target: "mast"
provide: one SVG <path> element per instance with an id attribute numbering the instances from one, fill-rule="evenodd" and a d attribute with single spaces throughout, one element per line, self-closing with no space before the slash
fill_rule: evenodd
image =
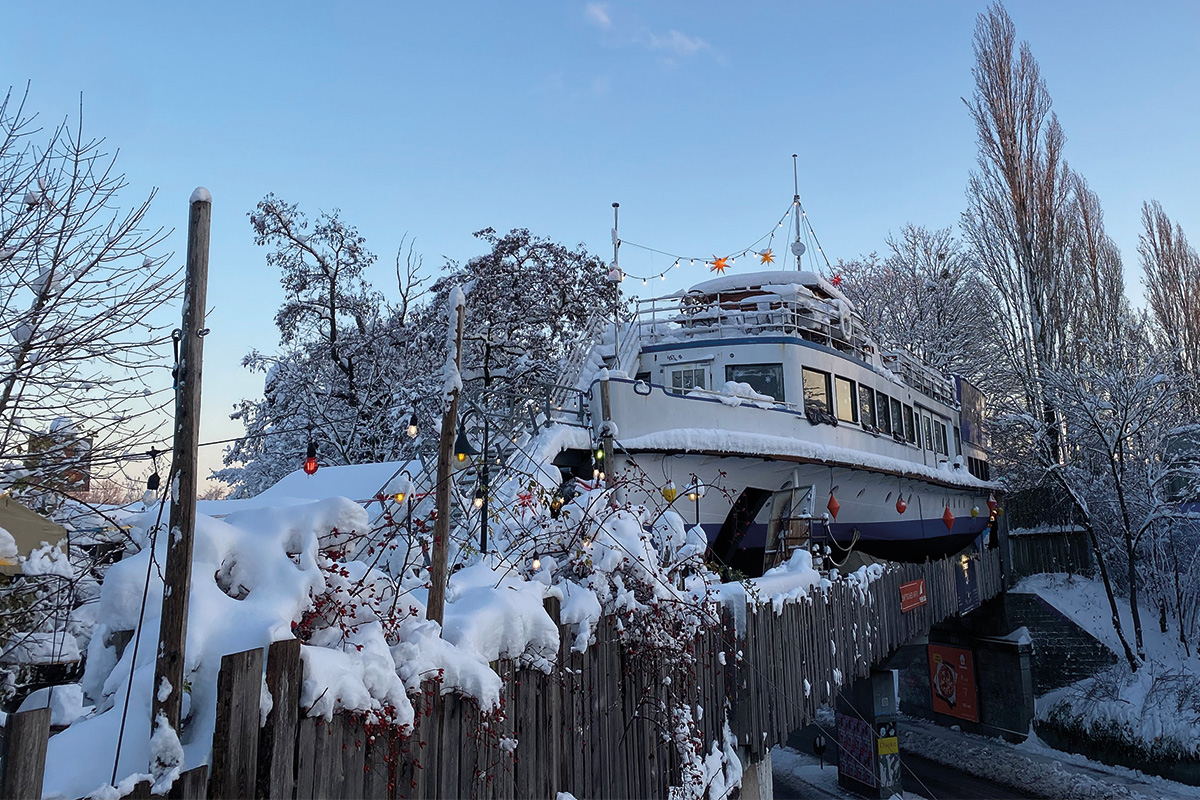
<path id="1" fill-rule="evenodd" d="M 795 240 L 791 246 L 791 250 L 796 258 L 796 267 L 797 271 L 801 271 L 801 256 L 805 251 L 805 247 L 801 239 L 801 226 L 800 219 L 801 215 L 800 198 L 798 190 L 798 168 L 797 163 L 798 155 L 793 153 L 794 192 L 793 205 L 793 209 L 795 216 Z"/>

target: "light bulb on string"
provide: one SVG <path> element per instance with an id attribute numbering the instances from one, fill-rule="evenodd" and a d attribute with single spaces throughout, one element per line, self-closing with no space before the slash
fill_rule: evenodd
<path id="1" fill-rule="evenodd" d="M 303 463 L 303 471 L 310 476 L 314 475 L 318 469 L 317 448 L 315 441 L 310 441 L 307 448 L 306 456 Z"/>

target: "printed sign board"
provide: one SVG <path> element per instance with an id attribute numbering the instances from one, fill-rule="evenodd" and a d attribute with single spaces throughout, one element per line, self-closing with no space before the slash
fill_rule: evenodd
<path id="1" fill-rule="evenodd" d="M 876 763 L 876 735 L 870 724 L 863 720 L 837 712 L 836 718 L 840 757 L 838 761 L 839 775 L 847 777 L 868 787 L 878 786 L 875 767 Z"/>
<path id="2" fill-rule="evenodd" d="M 973 722 L 979 721 L 977 701 L 977 694 L 972 651 L 968 649 L 931 644 L 927 646 L 933 711 Z"/>
<path id="3" fill-rule="evenodd" d="M 980 607 L 981 601 L 978 580 L 977 563 L 975 559 L 964 556 L 961 563 L 961 568 L 956 571 L 956 578 L 959 613 L 966 614 Z"/>
<path id="4" fill-rule="evenodd" d="M 926 605 L 927 601 L 925 582 L 923 578 L 901 584 L 899 588 L 900 594 L 901 611 L 905 613 L 922 606 Z"/>

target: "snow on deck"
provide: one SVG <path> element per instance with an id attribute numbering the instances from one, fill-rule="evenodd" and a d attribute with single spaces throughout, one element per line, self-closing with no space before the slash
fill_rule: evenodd
<path id="1" fill-rule="evenodd" d="M 956 469 L 948 463 L 936 468 L 865 451 L 788 437 L 731 431 L 720 429 L 679 428 L 655 432 L 621 440 L 620 445 L 629 450 L 660 450 L 684 452 L 716 452 L 733 455 L 795 457 L 819 462 L 855 466 L 961 486 L 992 490 L 1000 489 L 1000 484 L 978 480 L 965 469 Z"/>

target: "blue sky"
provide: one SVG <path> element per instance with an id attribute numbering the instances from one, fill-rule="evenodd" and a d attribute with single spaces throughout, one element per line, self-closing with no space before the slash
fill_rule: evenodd
<path id="1" fill-rule="evenodd" d="M 119 165 L 129 177 L 128 205 L 157 186 L 152 223 L 176 229 L 167 247 L 183 259 L 187 198 L 197 184 L 210 188 L 214 201 L 202 440 L 238 434 L 226 415 L 235 399 L 260 393 L 261 381 L 238 367 L 246 349 L 276 346 L 272 316 L 281 299 L 278 280 L 253 242 L 246 213 L 269 191 L 312 211 L 340 208 L 380 258 L 374 283 L 388 291 L 396 247 L 407 233 L 431 271 L 448 258 L 464 261 L 480 251 L 470 233 L 484 227 L 521 227 L 608 256 L 612 201 L 620 201 L 622 237 L 668 251 L 700 255 L 741 249 L 771 228 L 792 197 L 791 153 L 800 153 L 801 192 L 812 223 L 831 260 L 882 249 L 887 235 L 908 221 L 939 227 L 956 223 L 975 156 L 974 134 L 961 98 L 971 95 L 972 25 L 984 2 L 839 3 L 615 2 L 605 3 L 111 3 L 9 4 L 0 72 L 15 87 L 31 82 L 31 104 L 49 123 L 75 111 L 82 93 L 86 130 L 120 149 Z M 1154 198 L 1196 238 L 1200 238 L 1197 86 L 1200 82 L 1200 3 L 1010 2 L 1007 9 L 1040 62 L 1068 138 L 1067 158 L 1101 197 L 1109 231 L 1123 251 L 1131 294 L 1140 299 L 1136 246 L 1141 202 Z M 626 248 L 622 266 L 636 274 L 660 272 L 668 263 Z M 708 277 L 697 269 L 676 271 L 660 288 L 670 290 Z M 204 464 L 217 466 L 219 449 L 207 448 Z"/>

